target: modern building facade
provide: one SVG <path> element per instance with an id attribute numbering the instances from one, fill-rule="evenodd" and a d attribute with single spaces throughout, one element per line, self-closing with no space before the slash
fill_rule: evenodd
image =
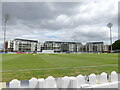
<path id="1" fill-rule="evenodd" d="M 109 49 L 109 45 L 104 45 L 104 52 L 109 52 L 110 50 Z"/>
<path id="2" fill-rule="evenodd" d="M 56 52 L 77 52 L 81 50 L 81 48 L 82 44 L 78 42 L 66 42 L 52 41 L 45 41 L 44 45 L 44 49 L 47 50 L 54 50 Z"/>
<path id="3" fill-rule="evenodd" d="M 88 42 L 90 43 L 86 43 L 85 47 L 85 51 L 88 52 L 101 52 L 105 50 L 103 50 L 104 48 L 104 43 L 102 42 Z"/>
<path id="4" fill-rule="evenodd" d="M 42 52 L 42 50 L 54 50 L 54 52 L 98 52 L 107 51 L 108 49 L 106 45 L 105 47 L 103 42 L 91 42 L 87 43 L 84 45 L 79 42 L 68 42 L 52 41 L 46 41 L 43 43 L 41 43 L 36 40 L 19 39 L 13 39 L 15 40 L 7 41 L 6 44 L 6 51 L 11 52 Z"/>
<path id="5" fill-rule="evenodd" d="M 16 52 L 20 51 L 21 52 L 28 52 L 41 51 L 41 45 L 38 41 L 34 40 L 18 39 L 15 39 L 11 41 L 7 41 L 6 43 L 7 47 L 6 45 L 6 50 L 9 52 Z"/>

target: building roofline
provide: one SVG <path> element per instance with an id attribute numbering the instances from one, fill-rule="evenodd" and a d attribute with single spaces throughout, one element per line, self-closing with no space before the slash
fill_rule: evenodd
<path id="1" fill-rule="evenodd" d="M 71 42 L 59 41 L 44 41 L 47 42 L 54 43 L 52 42 L 59 43 L 72 43 L 77 44 L 77 43 L 81 44 L 81 42 Z"/>
<path id="2" fill-rule="evenodd" d="M 13 40 L 19 40 L 24 41 L 35 42 L 39 42 L 37 40 L 33 40 L 23 39 L 16 38 Z"/>
<path id="3" fill-rule="evenodd" d="M 85 44 L 101 44 L 99 43 L 103 44 L 105 42 L 89 42 Z"/>

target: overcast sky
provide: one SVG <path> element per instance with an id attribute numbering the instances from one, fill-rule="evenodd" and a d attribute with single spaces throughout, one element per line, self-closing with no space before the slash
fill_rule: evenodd
<path id="1" fill-rule="evenodd" d="M 95 41 L 100 42 L 98 41 L 102 41 L 106 44 L 109 44 L 109 28 L 106 27 L 109 22 L 113 23 L 112 31 L 113 41 L 117 40 L 118 36 L 118 9 L 118 3 L 112 1 L 115 1 L 113 0 L 109 0 L 109 2 L 105 2 L 104 1 L 102 2 L 6 2 L 2 3 L 2 14 L 9 13 L 11 17 L 7 24 L 7 40 L 11 40 L 15 38 L 32 39 L 38 40 L 41 42 L 50 40 L 59 41 L 77 41 L 83 43 Z M 0 35 L 4 32 L 0 31 Z M 1 41 L 0 44 L 0 48 L 2 44 L 2 42 Z M 4 17 L 3 20 L 4 22 Z"/>

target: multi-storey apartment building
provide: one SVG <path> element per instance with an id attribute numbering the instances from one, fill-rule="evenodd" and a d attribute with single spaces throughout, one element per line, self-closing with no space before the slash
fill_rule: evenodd
<path id="1" fill-rule="evenodd" d="M 19 39 L 18 39 L 13 39 L 15 40 L 7 41 L 6 44 L 6 51 L 11 52 L 41 52 L 43 50 L 54 50 L 54 52 L 99 52 L 106 51 L 110 50 L 108 48 L 108 46 L 104 46 L 103 42 L 91 42 L 87 43 L 84 45 L 83 45 L 79 42 L 68 42 L 52 41 L 45 41 L 43 44 L 39 42 L 36 40 Z"/>
<path id="2" fill-rule="evenodd" d="M 104 52 L 109 52 L 110 50 L 109 49 L 109 45 L 104 45 Z"/>
<path id="3" fill-rule="evenodd" d="M 54 50 L 56 52 L 76 52 L 81 50 L 81 48 L 82 44 L 77 42 L 66 42 L 52 41 L 46 41 L 44 44 L 44 49 L 47 50 Z"/>
<path id="4" fill-rule="evenodd" d="M 41 51 L 41 44 L 39 43 L 37 42 L 39 41 L 33 40 L 19 39 L 15 39 L 11 41 L 7 41 L 6 43 L 7 47 L 6 45 L 6 50 L 9 52 L 14 52 L 12 51 L 16 52 L 20 51 L 21 52 L 28 52 L 33 51 L 31 52 L 37 51 Z"/>
<path id="5" fill-rule="evenodd" d="M 88 52 L 102 52 L 104 48 L 103 49 L 104 45 L 103 42 L 88 42 L 90 43 L 86 43 L 85 47 L 85 51 Z"/>

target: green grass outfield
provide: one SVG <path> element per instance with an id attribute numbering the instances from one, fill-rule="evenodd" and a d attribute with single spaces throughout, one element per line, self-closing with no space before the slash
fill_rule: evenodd
<path id="1" fill-rule="evenodd" d="M 32 77 L 41 78 L 45 78 L 52 75 L 52 76 L 56 77 L 69 76 L 76 76 L 79 74 L 88 75 L 91 73 L 99 74 L 102 72 L 107 72 L 109 75 L 111 71 L 117 71 L 118 73 L 118 54 L 104 54 L 106 53 L 100 54 L 88 54 L 83 53 L 85 54 L 38 54 L 34 55 L 30 54 L 3 54 L 2 57 L 2 76 L 3 81 L 9 81 L 13 79 L 26 80 L 30 79 Z M 107 66 L 104 66 L 105 65 Z"/>

